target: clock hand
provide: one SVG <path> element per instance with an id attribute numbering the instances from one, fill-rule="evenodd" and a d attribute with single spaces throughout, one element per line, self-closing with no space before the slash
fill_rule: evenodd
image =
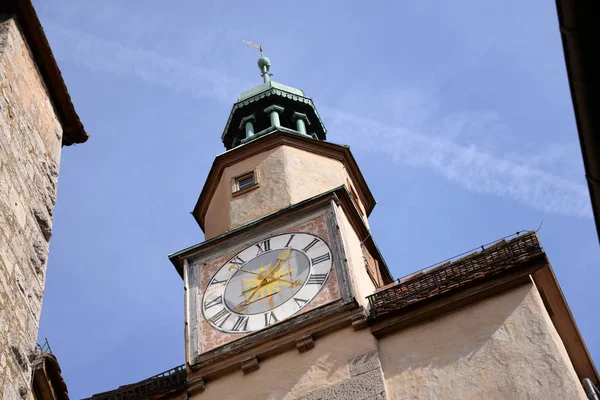
<path id="1" fill-rule="evenodd" d="M 279 270 L 281 263 L 286 260 L 291 256 L 291 248 L 286 248 L 277 255 L 278 260 L 277 263 L 271 268 L 266 276 L 261 281 L 257 286 L 255 290 L 251 293 L 247 300 L 250 301 L 258 291 L 277 270 Z"/>
<path id="2" fill-rule="evenodd" d="M 288 259 L 291 255 L 291 248 L 285 248 L 284 250 L 280 252 L 277 256 L 278 260 L 274 267 L 272 268 L 263 281 L 264 281 L 272 276 L 275 272 L 279 270 L 282 262 Z"/>
<path id="3" fill-rule="evenodd" d="M 286 248 L 280 252 L 277 256 L 278 260 L 275 265 L 271 268 L 265 277 L 261 281 L 248 297 L 245 301 L 245 306 L 239 311 L 245 310 L 249 305 L 252 299 L 256 294 L 265 284 L 272 275 L 277 271 L 278 271 L 283 261 L 287 260 L 291 255 L 291 248 Z"/>
<path id="4" fill-rule="evenodd" d="M 246 300 L 246 302 L 250 301 L 258 291 L 260 288 L 264 286 L 264 282 L 267 280 L 268 274 L 267 277 L 263 278 L 255 288 Z M 262 269 L 262 266 L 261 267 Z"/>
<path id="5" fill-rule="evenodd" d="M 265 299 L 273 296 L 281 292 L 282 291 L 278 291 L 271 294 L 265 296 L 261 296 L 261 297 L 252 301 L 244 301 L 239 304 L 235 307 L 237 311 L 242 311 L 249 307 L 251 304 Z"/>
<path id="6" fill-rule="evenodd" d="M 290 281 L 292 280 L 285 279 L 281 277 L 276 278 L 274 279 L 277 280 L 285 282 L 291 285 L 290 287 L 294 287 L 302 285 L 302 281 L 300 280 Z"/>
<path id="7" fill-rule="evenodd" d="M 291 285 L 290 287 L 294 287 L 302 285 L 302 281 L 301 280 L 297 280 L 293 281 L 288 279 L 286 279 L 281 276 L 279 277 L 272 277 L 272 279 L 269 283 L 274 282 L 272 281 L 278 280 L 287 283 Z M 242 295 L 251 291 L 257 288 L 259 286 L 253 286 L 251 287 L 246 289 L 241 292 L 241 296 Z"/>
<path id="8" fill-rule="evenodd" d="M 257 285 L 249 287 L 242 291 L 241 294 L 244 294 L 253 291 L 254 289 L 263 287 L 272 282 L 276 280 L 286 280 L 282 277 L 290 272 L 286 272 L 278 276 L 271 275 L 272 273 L 272 269 L 269 269 L 267 276 L 263 279 Z M 289 268 L 289 262 L 279 268 L 280 270 L 282 269 Z M 294 283 L 290 281 L 289 281 L 288 283 Z"/>
<path id="9" fill-rule="evenodd" d="M 247 270 L 242 268 L 236 267 L 235 265 L 231 265 L 229 268 L 229 270 L 234 269 L 251 274 L 258 276 L 260 275 L 259 273 L 252 271 Z"/>

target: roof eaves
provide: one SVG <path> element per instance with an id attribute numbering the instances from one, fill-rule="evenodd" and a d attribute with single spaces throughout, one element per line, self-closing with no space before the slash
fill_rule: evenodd
<path id="1" fill-rule="evenodd" d="M 63 128 L 63 146 L 86 142 L 89 137 L 75 109 L 63 78 L 36 12 L 30 0 L 5 0 L 0 3 L 0 11 L 16 15 L 20 27 L 32 52 L 34 59 L 47 87 Z"/>
<path id="2" fill-rule="evenodd" d="M 600 238 L 600 121 L 596 111 L 600 103 L 600 50 L 597 45 L 597 38 L 600 34 L 600 27 L 597 22 L 600 14 L 594 2 L 570 0 L 556 0 L 557 11 L 564 53 L 565 62 L 584 165 L 598 237 Z"/>
<path id="3" fill-rule="evenodd" d="M 545 260 L 545 255 L 535 232 L 529 232 L 509 240 L 496 243 L 481 251 L 473 253 L 452 262 L 447 262 L 424 271 L 418 271 L 388 287 L 368 296 L 370 307 L 368 320 L 373 322 L 394 315 L 408 307 L 416 307 L 420 304 L 424 303 L 493 277 L 512 271 L 541 257 Z"/>
<path id="4" fill-rule="evenodd" d="M 273 95 L 290 99 L 297 102 L 304 103 L 312 107 L 325 135 L 327 132 L 325 126 L 311 98 L 281 89 L 277 87 L 270 87 L 270 88 L 249 97 L 240 100 L 234 104 L 229 116 L 222 134 L 221 139 L 224 140 L 230 127 L 233 116 L 237 110 L 247 106 L 266 97 L 269 97 Z"/>

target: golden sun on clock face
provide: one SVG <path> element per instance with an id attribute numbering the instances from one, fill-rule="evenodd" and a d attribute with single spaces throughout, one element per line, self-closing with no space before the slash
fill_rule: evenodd
<path id="1" fill-rule="evenodd" d="M 328 279 L 332 266 L 332 255 L 328 245 L 319 237 L 306 233 L 287 233 L 261 240 L 241 251 L 219 268 L 206 287 L 202 299 L 202 311 L 205 319 L 215 328 L 228 333 L 246 333 L 256 331 L 293 316 L 314 298 Z"/>

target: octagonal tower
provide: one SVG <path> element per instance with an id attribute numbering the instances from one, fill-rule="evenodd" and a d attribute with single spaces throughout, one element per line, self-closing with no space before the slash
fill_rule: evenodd
<path id="1" fill-rule="evenodd" d="M 364 222 L 368 226 L 367 217 L 375 206 L 375 201 L 348 147 L 326 142 L 326 129 L 311 98 L 307 97 L 302 90 L 275 82 L 270 79 L 270 60 L 263 56 L 257 62 L 265 83 L 240 94 L 232 109 L 222 135 L 222 141 L 227 151 L 216 158 L 195 208 L 193 214 L 208 239 L 214 237 L 331 190 L 342 187 L 347 189 Z"/>

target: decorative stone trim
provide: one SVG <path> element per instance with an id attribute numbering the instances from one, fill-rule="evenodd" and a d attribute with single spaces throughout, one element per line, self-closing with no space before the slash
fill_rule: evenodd
<path id="1" fill-rule="evenodd" d="M 264 109 L 264 113 L 269 113 L 269 115 L 271 123 L 271 127 L 273 127 L 277 128 L 281 126 L 279 113 L 283 112 L 285 108 L 278 105 L 272 105 Z"/>
<path id="2" fill-rule="evenodd" d="M 356 331 L 363 329 L 368 327 L 366 317 L 364 314 L 357 314 L 352 317 L 352 325 L 355 331 Z"/>
<path id="3" fill-rule="evenodd" d="M 292 118 L 296 123 L 296 128 L 298 132 L 304 135 L 308 136 L 306 128 L 306 125 L 310 125 L 310 121 L 307 116 L 307 115 L 302 113 L 294 112 Z"/>
<path id="4" fill-rule="evenodd" d="M 279 112 L 283 112 L 284 111 L 284 107 L 277 105 L 274 104 L 264 109 L 265 114 L 266 113 L 269 113 L 273 111 Z"/>
<path id="5" fill-rule="evenodd" d="M 238 102 L 234 104 L 233 108 L 228 118 L 226 125 L 222 134 L 222 138 L 224 138 L 229 130 L 235 112 L 252 103 L 269 96 L 281 97 L 286 98 L 309 105 L 314 111 L 320 126 L 321 126 L 325 135 L 327 132 L 322 120 L 315 107 L 313 102 L 310 98 L 290 93 L 272 88 Z"/>
<path id="6" fill-rule="evenodd" d="M 245 128 L 245 137 L 248 138 L 253 136 L 254 134 L 254 128 L 253 124 L 256 123 L 256 118 L 254 114 L 250 114 L 250 115 L 243 118 L 240 123 L 239 129 Z"/>
<path id="7" fill-rule="evenodd" d="M 296 343 L 296 347 L 300 353 L 303 353 L 315 347 L 312 335 L 309 334 L 297 339 Z"/>
<path id="8" fill-rule="evenodd" d="M 246 359 L 241 362 L 241 368 L 245 375 L 246 374 L 255 371 L 259 369 L 259 363 L 257 358 L 256 357 L 252 357 L 247 359 Z"/>
<path id="9" fill-rule="evenodd" d="M 187 393 L 190 395 L 202 392 L 205 390 L 205 383 L 203 379 L 199 377 L 199 379 L 191 381 L 188 380 Z"/>
<path id="10" fill-rule="evenodd" d="M 386 400 L 385 385 L 378 352 L 374 350 L 358 356 L 348 361 L 347 366 L 349 374 L 349 379 L 323 388 L 318 389 L 297 399 L 298 400 L 348 399 L 359 400 Z"/>

